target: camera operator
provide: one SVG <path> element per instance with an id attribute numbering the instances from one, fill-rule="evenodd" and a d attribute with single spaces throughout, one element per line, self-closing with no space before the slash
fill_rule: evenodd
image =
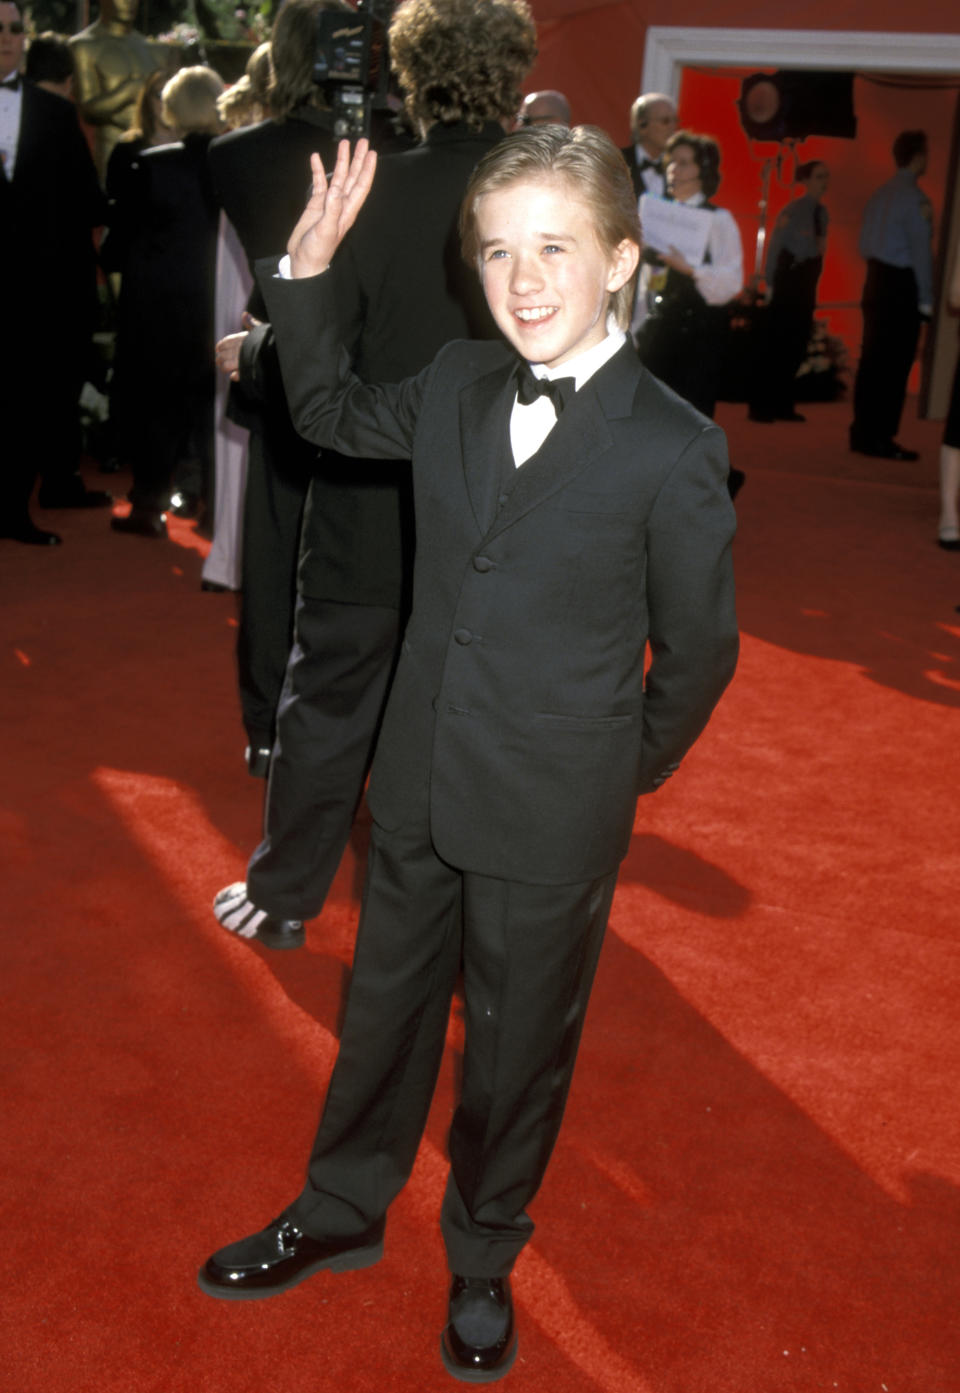
<path id="1" fill-rule="evenodd" d="M 227 887 L 217 898 L 214 911 L 224 927 L 274 947 L 293 947 L 304 941 L 302 921 L 319 913 L 346 844 L 370 759 L 403 624 L 413 545 L 409 473 L 392 463 L 364 467 L 325 451 L 315 467 L 306 505 L 300 556 L 295 638 L 279 710 L 267 799 L 264 838 L 250 860 L 247 882 Z M 535 29 L 526 0 L 407 0 L 397 8 L 389 32 L 390 53 L 409 119 L 421 139 L 416 149 L 380 158 L 376 184 L 329 274 L 336 277 L 346 351 L 364 380 L 394 382 L 421 370 L 450 339 L 496 336 L 476 278 L 461 260 L 457 230 L 458 208 L 474 165 L 513 125 L 522 82 L 535 57 Z M 254 386 L 277 372 L 269 325 L 246 336 L 233 336 L 217 346 L 221 365 Z"/>

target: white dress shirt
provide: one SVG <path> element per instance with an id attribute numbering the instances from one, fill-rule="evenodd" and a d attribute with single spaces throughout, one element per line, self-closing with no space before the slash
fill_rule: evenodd
<path id="1" fill-rule="evenodd" d="M 510 436 L 515 464 L 518 468 L 537 452 L 557 421 L 555 407 L 550 398 L 544 396 L 525 406 L 515 400 L 510 421 Z M 557 367 L 550 369 L 541 364 L 530 364 L 534 376 L 543 379 L 575 378 L 576 391 L 617 352 L 626 340 L 626 332 L 616 327 L 612 319 L 608 323 L 608 335 L 599 343 Z"/>
<path id="2" fill-rule="evenodd" d="M 635 157 L 641 180 L 647 193 L 662 197 L 665 192 L 665 175 L 662 168 L 658 169 L 651 167 L 644 169 L 642 167 L 644 163 L 650 161 L 650 156 L 643 146 L 638 143 L 634 146 Z"/>
<path id="3" fill-rule="evenodd" d="M 742 246 L 738 227 L 731 213 L 725 208 L 716 208 L 713 212 L 707 243 L 710 261 L 694 269 L 694 282 L 707 304 L 719 306 L 727 303 L 739 293 L 743 284 L 743 263 Z M 680 202 L 690 207 L 700 207 L 707 201 L 703 193 L 698 193 Z"/>
<path id="4" fill-rule="evenodd" d="M 0 156 L 6 178 L 12 180 L 15 166 L 21 120 L 23 81 L 22 77 L 17 91 L 0 88 Z"/>

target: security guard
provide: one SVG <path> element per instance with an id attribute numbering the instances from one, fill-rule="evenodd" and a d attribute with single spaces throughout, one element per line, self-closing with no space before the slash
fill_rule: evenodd
<path id="1" fill-rule="evenodd" d="M 863 341 L 854 392 L 854 419 L 850 429 L 850 449 L 864 455 L 901 460 L 917 460 L 918 452 L 901 447 L 896 440 L 910 369 L 916 352 L 921 322 L 933 314 L 932 215 L 930 200 L 917 184 L 927 165 L 927 137 L 924 131 L 903 131 L 895 138 L 892 151 L 898 172 L 871 197 L 865 209 L 860 238 L 860 251 L 867 261 L 867 274 L 862 297 Z"/>

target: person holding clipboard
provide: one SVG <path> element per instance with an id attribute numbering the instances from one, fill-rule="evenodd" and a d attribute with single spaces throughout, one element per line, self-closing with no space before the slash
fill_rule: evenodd
<path id="1" fill-rule="evenodd" d="M 648 370 L 709 418 L 714 414 L 721 357 L 728 319 L 725 306 L 740 292 L 743 280 L 742 247 L 738 228 L 730 212 L 710 202 L 720 183 L 720 150 L 714 139 L 682 130 L 672 136 L 665 149 L 667 200 L 644 195 L 640 208 L 649 278 L 647 284 L 647 313 L 636 334 L 637 351 Z"/>

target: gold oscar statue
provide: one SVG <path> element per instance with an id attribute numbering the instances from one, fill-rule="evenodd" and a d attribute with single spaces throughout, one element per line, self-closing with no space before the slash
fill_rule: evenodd
<path id="1" fill-rule="evenodd" d="M 117 140 L 130 126 L 137 97 L 144 80 L 163 63 L 161 52 L 151 47 L 146 37 L 134 28 L 140 0 L 101 0 L 99 19 L 70 39 L 75 61 L 75 92 L 82 117 L 95 131 L 95 159 L 102 181 L 110 154 Z"/>

